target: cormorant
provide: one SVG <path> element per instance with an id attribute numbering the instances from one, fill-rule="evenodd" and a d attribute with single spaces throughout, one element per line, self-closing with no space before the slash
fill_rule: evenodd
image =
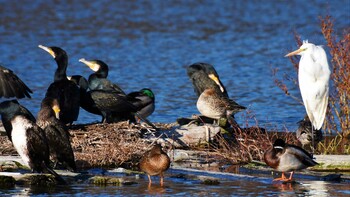
<path id="1" fill-rule="evenodd" d="M 49 98 L 51 97 L 47 97 L 43 99 L 41 104 L 41 108 L 38 114 L 37 119 L 37 125 L 44 130 L 46 136 L 50 151 L 50 155 L 56 166 L 58 163 L 62 165 L 71 171 L 76 171 L 76 167 L 73 150 L 72 149 L 70 139 L 70 135 L 67 129 L 63 123 L 59 119 L 59 114 L 60 108 L 57 99 Z"/>
<path id="2" fill-rule="evenodd" d="M 47 142 L 44 131 L 35 123 L 35 117 L 33 122 L 33 116 L 26 108 L 22 106 L 15 100 L 0 102 L 0 112 L 3 121 L 9 123 L 11 127 L 4 127 L 8 133 L 12 133 L 11 139 L 14 146 L 16 150 L 21 157 L 25 165 L 29 167 L 31 170 L 40 173 L 46 171 L 54 175 L 59 182 L 64 183 L 66 182 L 50 167 L 49 150 Z"/>
<path id="3" fill-rule="evenodd" d="M 8 98 L 12 97 L 16 97 L 18 99 L 26 97 L 31 98 L 30 94 L 28 93 L 32 93 L 32 92 L 28 86 L 11 70 L 0 65 L 0 98 L 3 97 Z"/>
<path id="4" fill-rule="evenodd" d="M 63 49 L 54 46 L 50 47 L 39 45 L 39 47 L 51 54 L 55 60 L 58 66 L 55 72 L 54 78 L 54 82 L 48 87 L 45 97 L 49 97 L 57 99 L 61 108 L 60 115 L 60 120 L 65 124 L 71 124 L 78 119 L 79 111 L 79 104 L 80 100 L 79 89 L 77 85 L 71 81 L 67 80 L 66 71 L 68 64 L 68 57 L 66 53 Z"/>
<path id="5" fill-rule="evenodd" d="M 218 94 L 228 98 L 228 94 L 217 73 L 215 69 L 212 65 L 205 63 L 195 63 L 187 67 L 187 73 L 194 86 L 194 89 L 198 97 L 202 94 L 203 91 L 209 88 L 213 88 L 217 93 Z"/>
<path id="6" fill-rule="evenodd" d="M 90 69 L 94 71 L 94 73 L 90 75 L 88 79 L 89 85 L 89 89 L 92 90 L 101 90 L 112 91 L 125 95 L 125 92 L 117 85 L 113 83 L 107 79 L 108 75 L 108 70 L 109 72 L 108 66 L 106 63 L 100 60 L 93 60 L 89 61 L 83 58 L 79 60 L 79 61 L 83 63 L 89 67 Z"/>

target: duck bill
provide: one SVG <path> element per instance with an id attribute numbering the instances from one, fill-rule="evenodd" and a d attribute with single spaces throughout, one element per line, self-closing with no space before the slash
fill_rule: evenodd
<path id="1" fill-rule="evenodd" d="M 99 66 L 93 61 L 89 61 L 84 58 L 79 59 L 79 62 L 81 62 L 88 66 L 90 69 L 96 72 L 99 68 Z"/>
<path id="2" fill-rule="evenodd" d="M 60 109 L 58 106 L 53 106 L 53 108 L 52 108 L 54 111 L 55 115 L 57 119 L 60 119 L 59 115 Z"/>
<path id="3" fill-rule="evenodd" d="M 54 58 L 56 57 L 56 55 L 54 51 L 49 47 L 44 46 L 42 45 L 38 45 L 38 47 L 46 51 Z"/>
<path id="4" fill-rule="evenodd" d="M 303 49 L 300 49 L 296 50 L 287 54 L 287 55 L 284 56 L 286 57 L 290 57 L 291 56 L 298 55 L 301 51 L 302 53 Z"/>
<path id="5" fill-rule="evenodd" d="M 209 76 L 208 74 L 209 78 L 213 80 L 220 88 L 221 92 L 224 92 L 224 89 L 221 84 L 218 78 L 219 77 L 217 77 L 213 74 L 209 74 Z"/>

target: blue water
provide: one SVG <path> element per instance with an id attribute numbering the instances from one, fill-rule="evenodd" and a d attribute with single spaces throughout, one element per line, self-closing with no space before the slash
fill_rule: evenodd
<path id="1" fill-rule="evenodd" d="M 214 65 L 231 98 L 249 108 L 248 113 L 244 112 L 236 115 L 238 123 L 242 125 L 255 125 L 257 121 L 260 126 L 274 127 L 292 130 L 296 129 L 296 122 L 304 116 L 305 110 L 298 102 L 286 96 L 274 83 L 270 68 L 278 68 L 280 77 L 285 72 L 296 76 L 293 66 L 284 55 L 297 47 L 293 37 L 294 29 L 305 39 L 320 45 L 326 44 L 319 27 L 319 16 L 333 15 L 336 33 L 341 36 L 345 29 L 350 27 L 350 0 L 325 1 L 313 0 L 309 1 L 299 0 L 291 1 L 283 0 L 261 1 L 257 0 L 247 1 L 212 1 L 208 0 L 198 1 L 110 1 L 106 0 L 92 1 L 65 0 L 61 1 L 41 0 L 8 1 L 0 0 L 0 63 L 16 72 L 34 92 L 31 100 L 25 99 L 20 102 L 36 115 L 43 97 L 47 88 L 52 81 L 56 64 L 49 54 L 37 47 L 40 44 L 48 46 L 59 46 L 66 50 L 69 56 L 68 75 L 80 74 L 86 77 L 92 72 L 77 60 L 81 58 L 104 60 L 110 67 L 110 79 L 121 86 L 127 93 L 149 86 L 156 94 L 156 111 L 149 119 L 154 122 L 173 122 L 179 117 L 187 117 L 199 113 L 196 108 L 196 97 L 191 83 L 186 74 L 186 66 L 196 62 L 206 62 Z M 81 111 L 78 123 L 99 121 L 100 117 Z M 294 85 L 289 91 L 300 99 L 299 89 Z"/>

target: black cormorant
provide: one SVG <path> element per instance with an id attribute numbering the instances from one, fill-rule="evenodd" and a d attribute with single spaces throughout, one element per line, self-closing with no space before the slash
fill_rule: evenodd
<path id="1" fill-rule="evenodd" d="M 3 97 L 7 98 L 14 97 L 18 98 L 18 99 L 26 97 L 31 98 L 30 94 L 28 93 L 32 93 L 32 92 L 28 86 L 11 70 L 0 65 L 0 98 Z"/>
<path id="2" fill-rule="evenodd" d="M 89 89 L 92 90 L 103 90 L 112 91 L 126 95 L 125 94 L 125 92 L 117 85 L 113 83 L 107 79 L 108 75 L 108 70 L 109 72 L 108 66 L 106 63 L 100 60 L 94 60 L 88 61 L 83 58 L 79 60 L 79 61 L 83 63 L 89 67 L 90 69 L 94 71 L 94 73 L 90 75 L 88 79 L 89 85 Z"/>
<path id="3" fill-rule="evenodd" d="M 0 112 L 3 121 L 9 123 L 11 127 L 4 127 L 8 133 L 12 133 L 11 137 L 13 145 L 18 153 L 21 157 L 25 165 L 29 167 L 33 171 L 40 173 L 46 171 L 54 175 L 58 181 L 64 183 L 64 181 L 50 166 L 49 153 L 49 149 L 45 135 L 44 131 L 35 123 L 35 117 L 33 121 L 33 116 L 27 109 L 22 106 L 15 100 L 0 102 Z"/>
<path id="4" fill-rule="evenodd" d="M 68 64 L 68 57 L 65 51 L 58 47 L 48 47 L 39 45 L 39 47 L 51 54 L 55 60 L 58 66 L 55 72 L 54 78 L 54 82 L 48 87 L 45 97 L 49 97 L 57 99 L 61 108 L 60 115 L 60 120 L 65 124 L 71 124 L 78 119 L 79 111 L 79 101 L 80 103 L 79 89 L 77 85 L 71 81 L 67 80 L 66 71 Z"/>
<path id="5" fill-rule="evenodd" d="M 57 164 L 61 164 L 65 167 L 71 171 L 76 171 L 76 167 L 73 150 L 72 149 L 70 139 L 70 135 L 67 129 L 63 123 L 59 119 L 59 114 L 60 108 L 57 100 L 49 97 L 43 99 L 41 104 L 41 108 L 38 114 L 37 119 L 37 125 L 43 129 L 45 133 L 49 147 L 50 155 L 56 166 Z"/>
<path id="6" fill-rule="evenodd" d="M 200 96 L 203 91 L 209 88 L 213 88 L 217 93 L 223 95 L 224 97 L 228 97 L 228 94 L 217 73 L 215 69 L 212 65 L 205 63 L 195 63 L 187 67 L 187 73 L 194 86 L 194 89 L 198 97 Z"/>

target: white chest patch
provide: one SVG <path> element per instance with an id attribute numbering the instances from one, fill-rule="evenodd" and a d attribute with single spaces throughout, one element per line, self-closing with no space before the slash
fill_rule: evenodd
<path id="1" fill-rule="evenodd" d="M 29 162 L 30 160 L 28 156 L 27 134 L 27 128 L 29 128 L 33 126 L 28 120 L 21 116 L 16 116 L 11 122 L 13 128 L 12 131 L 12 141 L 14 146 L 18 153 L 21 157 L 24 163 L 29 167 Z"/>

